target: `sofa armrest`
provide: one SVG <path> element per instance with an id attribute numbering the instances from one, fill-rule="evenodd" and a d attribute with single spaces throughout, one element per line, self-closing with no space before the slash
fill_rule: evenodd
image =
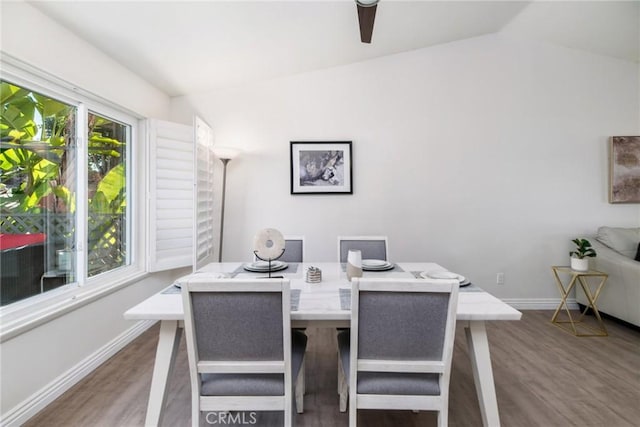
<path id="1" fill-rule="evenodd" d="M 593 259 L 592 268 L 607 274 L 608 278 L 597 302 L 597 306 L 600 311 L 608 314 L 635 325 L 640 326 L 640 290 L 640 262 L 627 257 L 599 242 L 594 239 L 592 244 L 598 255 Z M 587 300 L 579 285 L 576 289 L 576 301 L 587 306 Z"/>
<path id="2" fill-rule="evenodd" d="M 611 266 L 616 268 L 628 269 L 637 273 L 635 274 L 640 274 L 640 262 L 626 256 L 614 250 L 594 239 L 591 243 L 597 254 L 594 264 L 598 266 L 596 269 L 604 269 L 605 266 Z M 640 279 L 638 283 L 640 286 Z"/>

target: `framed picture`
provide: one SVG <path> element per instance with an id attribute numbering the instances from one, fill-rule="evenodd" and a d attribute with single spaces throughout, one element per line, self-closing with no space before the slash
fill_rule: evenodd
<path id="1" fill-rule="evenodd" d="M 352 141 L 325 142 L 290 141 L 291 194 L 352 194 Z"/>
<path id="2" fill-rule="evenodd" d="M 610 151 L 609 155 L 610 165 L 610 180 L 609 203 L 640 203 L 640 136 L 613 136 L 610 140 Z"/>

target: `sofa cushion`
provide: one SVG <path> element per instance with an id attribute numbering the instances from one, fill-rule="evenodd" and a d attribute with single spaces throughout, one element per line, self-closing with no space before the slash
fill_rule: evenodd
<path id="1" fill-rule="evenodd" d="M 640 242 L 639 242 L 636 255 L 635 260 L 640 262 Z"/>
<path id="2" fill-rule="evenodd" d="M 636 254 L 638 242 L 640 241 L 640 228 L 627 228 L 605 227 L 599 227 L 596 239 L 605 245 L 629 258 L 633 259 Z"/>

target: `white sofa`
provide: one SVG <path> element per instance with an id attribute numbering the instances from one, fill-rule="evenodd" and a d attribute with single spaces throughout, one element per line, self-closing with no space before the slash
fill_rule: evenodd
<path id="1" fill-rule="evenodd" d="M 599 311 L 640 327 L 640 262 L 635 260 L 640 240 L 640 228 L 626 228 L 600 227 L 596 236 L 589 239 L 597 253 L 596 257 L 591 259 L 591 268 L 608 274 L 608 279 L 596 303 Z M 576 301 L 583 306 L 587 306 L 587 299 L 579 285 L 576 289 Z"/>

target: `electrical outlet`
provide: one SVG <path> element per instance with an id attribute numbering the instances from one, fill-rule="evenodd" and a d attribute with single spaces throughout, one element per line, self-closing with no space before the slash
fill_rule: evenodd
<path id="1" fill-rule="evenodd" d="M 500 285 L 504 285 L 505 281 L 504 273 L 502 272 L 498 272 L 496 278 L 496 283 Z"/>

